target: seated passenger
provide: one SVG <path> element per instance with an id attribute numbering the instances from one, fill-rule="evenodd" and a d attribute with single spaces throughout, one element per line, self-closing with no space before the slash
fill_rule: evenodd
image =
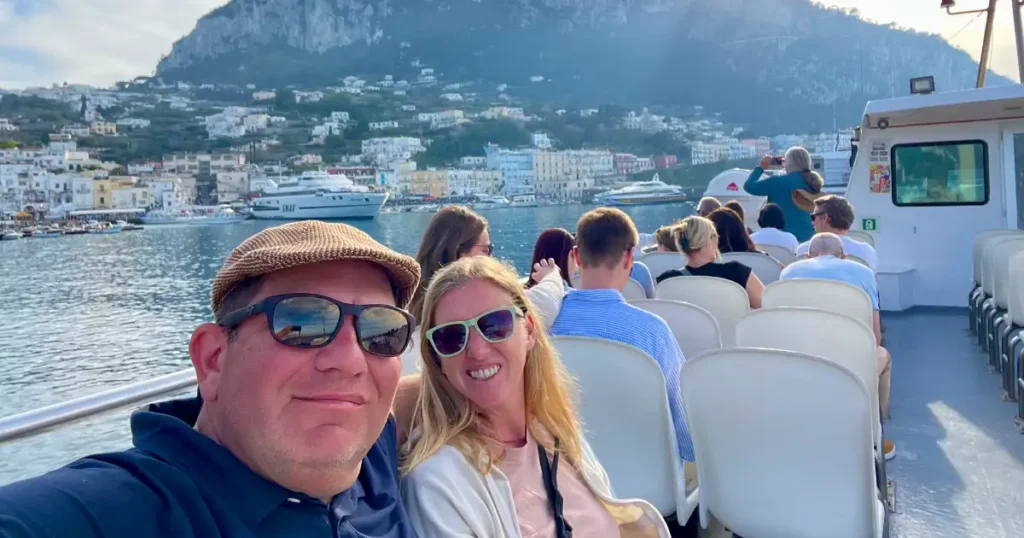
<path id="1" fill-rule="evenodd" d="M 831 233 L 818 233 L 809 243 L 808 259 L 794 262 L 783 270 L 781 280 L 805 278 L 835 280 L 851 284 L 865 291 L 872 301 L 873 309 L 873 330 L 878 348 L 877 352 L 878 390 L 880 409 L 883 419 L 888 419 L 891 371 L 891 355 L 881 344 L 882 340 L 879 310 L 879 297 L 875 275 L 870 269 L 857 262 L 846 260 L 841 237 Z M 885 457 L 890 460 L 895 454 L 895 445 L 890 441 L 885 441 Z"/>
<path id="2" fill-rule="evenodd" d="M 815 200 L 815 207 L 812 213 L 812 222 L 816 233 L 831 233 L 840 237 L 843 243 L 844 251 L 847 256 L 855 256 L 865 261 L 873 271 L 877 271 L 878 259 L 875 249 L 871 245 L 851 238 L 846 235 L 854 221 L 855 215 L 853 207 L 846 198 L 836 195 L 827 195 Z M 797 250 L 797 255 L 802 256 L 807 255 L 809 248 L 809 242 L 800 244 Z"/>
<path id="3" fill-rule="evenodd" d="M 764 253 L 756 249 L 755 245 L 743 223 L 742 217 L 730 208 L 724 208 L 714 211 L 707 217 L 715 226 L 718 236 L 718 247 L 721 254 L 736 252 L 743 253 Z"/>
<path id="4" fill-rule="evenodd" d="M 658 252 L 679 252 L 678 247 L 675 241 L 675 237 L 673 232 L 675 225 L 671 226 L 663 226 L 656 231 L 657 249 Z"/>
<path id="5" fill-rule="evenodd" d="M 339 535 L 327 515 L 343 514 L 348 536 L 416 537 L 399 494 L 396 428 L 390 412 L 399 377 L 399 356 L 411 334 L 411 316 L 403 310 L 418 283 L 419 269 L 414 260 L 385 248 L 363 232 L 343 224 L 303 221 L 265 229 L 233 249 L 213 282 L 211 303 L 217 323 L 204 323 L 193 332 L 188 350 L 198 379 L 200 396 L 154 404 L 132 414 L 131 426 L 134 449 L 84 458 L 51 473 L 0 488 L 0 536 L 102 538 L 133 537 L 201 538 L 273 536 L 328 537 Z"/>
<path id="6" fill-rule="evenodd" d="M 423 269 L 423 274 L 409 308 L 410 312 L 419 320 L 424 293 L 434 273 L 458 259 L 474 256 L 492 256 L 494 248 L 489 235 L 488 222 L 481 216 L 465 206 L 448 206 L 439 210 L 431 219 L 423 235 L 416 257 L 417 261 Z M 545 260 L 537 267 L 534 279 L 537 283 L 526 292 L 536 307 L 536 315 L 545 328 L 551 325 L 558 314 L 565 291 L 562 276 L 554 264 L 550 264 Z M 420 354 L 418 334 L 414 334 L 411 345 L 402 356 L 402 361 L 408 365 L 418 363 Z"/>
<path id="7" fill-rule="evenodd" d="M 546 260 L 552 260 L 558 267 L 562 277 L 565 288 L 571 287 L 570 279 L 577 271 L 574 260 L 571 254 L 576 242 L 571 233 L 561 228 L 552 228 L 541 233 L 535 245 L 530 268 Z M 527 282 L 527 288 L 531 288 L 538 284 L 532 275 Z"/>
<path id="8" fill-rule="evenodd" d="M 645 263 L 634 261 L 629 277 L 639 283 L 644 290 L 646 298 L 651 299 L 656 297 L 656 290 L 654 277 Z"/>
<path id="9" fill-rule="evenodd" d="M 784 248 L 795 254 L 799 246 L 799 242 L 793 233 L 785 231 L 785 216 L 780 206 L 769 202 L 764 205 L 759 213 L 758 223 L 760 230 L 750 235 L 755 245 L 772 245 Z"/>
<path id="10" fill-rule="evenodd" d="M 721 208 L 722 206 L 721 202 L 716 198 L 709 196 L 705 196 L 699 201 L 698 208 L 698 216 L 706 217 L 716 210 Z"/>
<path id="11" fill-rule="evenodd" d="M 735 282 L 744 288 L 748 296 L 750 307 L 756 309 L 761 307 L 764 285 L 749 267 L 739 262 L 733 261 L 722 263 L 716 263 L 719 258 L 719 237 L 714 225 L 709 219 L 692 215 L 674 228 L 677 243 L 681 252 L 687 255 L 687 266 L 682 269 L 666 271 L 657 278 L 658 283 L 670 278 L 682 276 L 704 276 L 721 278 Z"/>
<path id="12" fill-rule="evenodd" d="M 738 216 L 740 220 L 748 234 L 752 234 L 752 230 L 746 225 L 745 216 L 745 210 L 743 206 L 739 201 L 735 200 L 731 200 L 723 205 L 724 208 L 733 210 Z"/>
<path id="13" fill-rule="evenodd" d="M 531 304 L 516 280 L 515 272 L 495 260 L 476 258 L 456 261 L 436 274 L 424 299 L 423 375 L 410 438 L 403 449 L 402 494 L 413 526 L 421 537 L 567 537 L 570 532 L 579 537 L 639 536 L 669 538 L 668 528 L 655 508 L 646 502 L 613 500 L 608 477 L 587 443 L 573 405 L 574 385 L 533 313 Z"/>
<path id="14" fill-rule="evenodd" d="M 580 286 L 565 297 L 560 314 L 551 329 L 552 335 L 567 336 L 587 336 L 617 341 L 637 347 L 650 355 L 659 365 L 665 377 L 669 403 L 682 458 L 688 462 L 694 461 L 693 450 L 685 422 L 679 384 L 679 371 L 685 359 L 671 330 L 663 319 L 627 303 L 620 292 L 630 277 L 632 250 L 637 234 L 634 224 L 626 214 L 617 209 L 599 208 L 584 214 L 578 221 L 575 254 L 581 273 Z M 695 476 L 695 466 L 687 464 L 688 477 Z"/>

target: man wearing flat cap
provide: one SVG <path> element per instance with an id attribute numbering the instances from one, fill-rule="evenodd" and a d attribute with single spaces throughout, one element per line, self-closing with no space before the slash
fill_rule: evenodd
<path id="1" fill-rule="evenodd" d="M 335 537 L 415 538 L 398 491 L 396 424 L 390 412 L 400 375 L 400 357 L 411 337 L 413 320 L 404 310 L 419 280 L 419 267 L 414 260 L 385 248 L 366 234 L 347 225 L 305 221 L 267 229 L 245 241 L 230 254 L 213 283 L 212 304 L 216 322 L 203 324 L 194 331 L 188 348 L 202 397 L 154 404 L 133 414 L 131 421 L 134 449 L 88 457 L 48 474 L 0 488 L 0 536 L 9 537 Z"/>

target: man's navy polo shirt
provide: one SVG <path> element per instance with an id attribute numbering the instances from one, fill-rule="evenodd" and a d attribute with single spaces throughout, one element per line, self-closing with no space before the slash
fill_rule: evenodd
<path id="1" fill-rule="evenodd" d="M 88 457 L 46 475 L 0 488 L 0 537 L 141 537 L 208 538 L 225 537 L 360 538 L 365 537 L 416 538 L 399 495 L 396 446 L 396 424 L 391 418 L 365 458 L 357 481 L 350 489 L 335 496 L 329 506 L 320 500 L 287 490 L 255 474 L 223 446 L 193 429 L 201 404 L 198 398 L 157 403 L 132 415 L 133 450 Z"/>

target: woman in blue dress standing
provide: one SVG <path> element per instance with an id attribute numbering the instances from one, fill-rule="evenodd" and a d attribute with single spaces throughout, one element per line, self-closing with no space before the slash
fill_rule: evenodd
<path id="1" fill-rule="evenodd" d="M 810 153 L 803 147 L 792 147 L 786 152 L 784 157 L 766 156 L 762 159 L 760 165 L 753 170 L 744 185 L 744 191 L 755 196 L 767 196 L 768 202 L 780 205 L 785 217 L 786 231 L 795 235 L 800 242 L 808 241 L 816 233 L 813 227 L 811 213 L 814 208 L 814 200 L 822 195 L 823 179 L 818 173 L 812 170 Z M 782 175 L 764 176 L 765 169 L 774 169 L 784 167 L 786 173 Z"/>

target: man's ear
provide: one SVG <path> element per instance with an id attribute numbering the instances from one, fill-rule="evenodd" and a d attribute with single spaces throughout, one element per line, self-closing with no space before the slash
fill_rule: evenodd
<path id="1" fill-rule="evenodd" d="M 228 331 L 218 325 L 211 323 L 204 323 L 195 329 L 191 337 L 189 345 L 189 353 L 191 361 L 195 370 L 201 396 L 206 403 L 216 401 L 229 339 Z"/>

